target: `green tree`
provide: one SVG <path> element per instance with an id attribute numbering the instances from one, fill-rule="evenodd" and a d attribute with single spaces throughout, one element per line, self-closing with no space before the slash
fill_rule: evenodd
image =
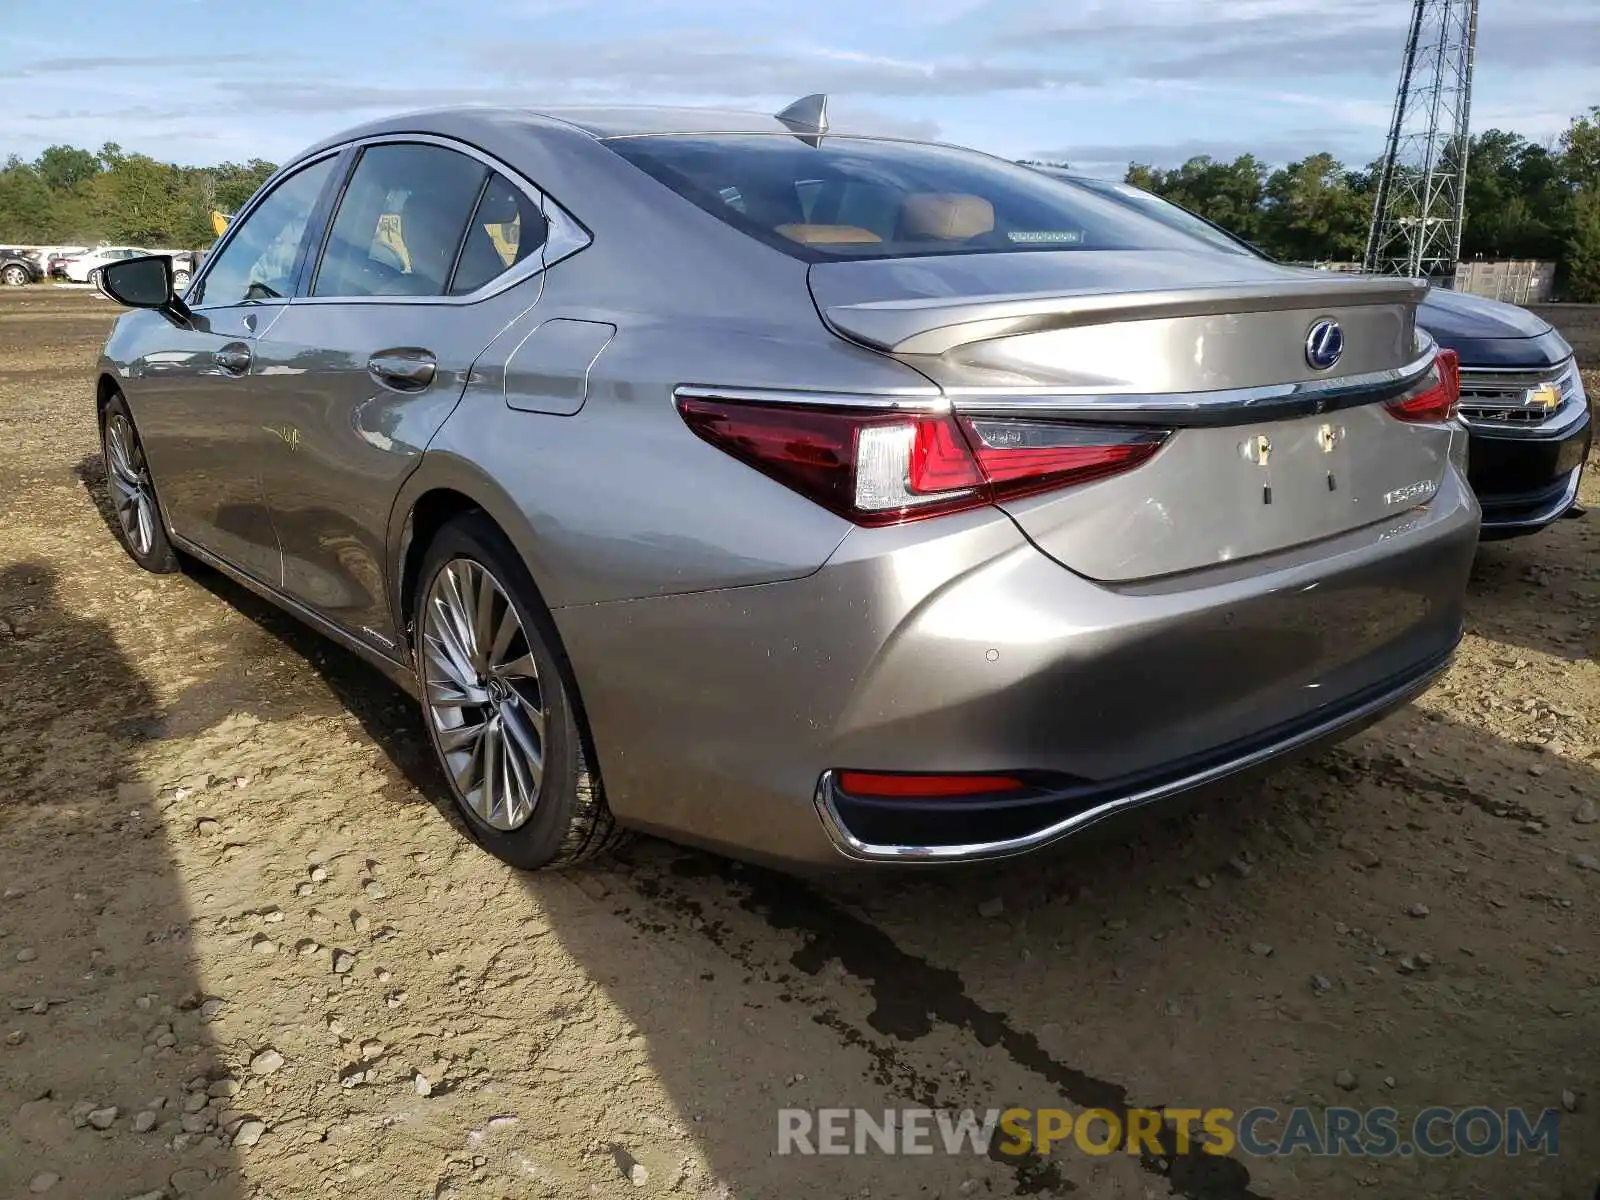
<path id="1" fill-rule="evenodd" d="M 34 164 L 36 170 L 48 187 L 54 191 L 65 191 L 75 188 L 90 179 L 102 170 L 102 163 L 96 155 L 87 150 L 67 145 L 52 145 L 44 150 Z"/>
<path id="2" fill-rule="evenodd" d="M 0 245 L 39 242 L 49 239 L 54 233 L 53 199 L 49 188 L 34 167 L 13 155 L 0 170 Z"/>
<path id="3" fill-rule="evenodd" d="M 214 183 L 214 204 L 220 211 L 231 214 L 241 208 L 260 187 L 277 169 L 275 164 L 256 158 L 242 164 L 226 162 L 208 172 Z"/>
<path id="4" fill-rule="evenodd" d="M 1230 163 L 1217 161 L 1207 156 L 1193 157 L 1180 167 L 1165 171 L 1140 164 L 1131 164 L 1125 177 L 1126 182 L 1156 193 L 1212 221 L 1238 236 L 1252 241 L 1259 240 L 1263 186 L 1267 173 L 1266 165 L 1248 153 Z"/>
<path id="5" fill-rule="evenodd" d="M 1600 302 L 1600 189 L 1587 188 L 1573 197 L 1571 227 L 1565 245 L 1566 291 L 1569 299 L 1581 303 Z"/>
<path id="6" fill-rule="evenodd" d="M 1575 117 L 1560 139 L 1565 177 L 1575 188 L 1600 188 L 1600 105 L 1591 108 L 1587 114 Z"/>
<path id="7" fill-rule="evenodd" d="M 177 167 L 159 162 L 142 154 L 118 155 L 111 159 L 104 181 L 105 215 L 112 237 L 120 241 L 142 244 L 166 245 L 175 240 L 179 231 L 188 225 L 189 198 L 182 171 Z"/>
<path id="8" fill-rule="evenodd" d="M 1358 189 L 1365 179 L 1348 171 L 1328 153 L 1319 153 L 1273 172 L 1264 185 L 1265 206 L 1259 221 L 1262 246 L 1276 257 L 1294 261 L 1345 260 L 1359 258 L 1364 251 L 1370 215 L 1370 200 L 1364 188 Z"/>

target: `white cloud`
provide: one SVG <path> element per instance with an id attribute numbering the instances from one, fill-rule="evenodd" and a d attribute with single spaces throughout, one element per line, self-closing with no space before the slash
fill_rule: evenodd
<path id="1" fill-rule="evenodd" d="M 1361 163 L 1381 149 L 1409 8 L 1405 0 L 1055 0 L 878 0 L 816 0 L 802 9 L 774 0 L 612 0 L 601 23 L 590 0 L 485 0 L 470 23 L 449 0 L 411 0 L 403 16 L 407 38 L 431 50 L 403 73 L 392 71 L 386 46 L 346 56 L 332 30 L 349 26 L 343 6 L 328 6 L 326 26 L 295 33 L 295 46 L 214 54 L 178 52 L 157 35 L 91 60 L 66 58 L 58 40 L 0 36 L 0 150 L 31 154 L 52 140 L 96 146 L 108 139 L 170 157 L 214 158 L 219 140 L 233 157 L 279 157 L 342 127 L 384 113 L 437 105 L 635 103 L 707 104 L 772 111 L 802 93 L 828 91 L 837 125 L 915 137 L 941 135 L 1017 156 L 1060 148 L 1109 160 L 1127 149 L 1166 163 L 1200 151 L 1228 158 L 1236 146 L 1276 160 L 1324 149 Z M 1554 136 L 1573 113 L 1593 102 L 1600 36 L 1593 0 L 1542 0 L 1483 6 L 1473 127 L 1505 126 L 1537 138 Z"/>

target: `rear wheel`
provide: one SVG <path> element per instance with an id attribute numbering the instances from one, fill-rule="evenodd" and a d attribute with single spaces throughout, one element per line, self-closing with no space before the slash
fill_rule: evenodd
<path id="1" fill-rule="evenodd" d="M 87 276 L 87 282 L 97 288 L 101 288 L 103 278 L 101 269 L 95 268 L 90 271 Z"/>
<path id="2" fill-rule="evenodd" d="M 591 769 L 571 674 L 552 621 L 520 560 L 497 527 L 475 513 L 446 524 L 430 546 L 421 571 L 414 605 L 416 661 L 425 724 L 456 804 L 479 844 L 517 868 L 532 869 L 587 860 L 613 847 L 621 837 Z"/>
<path id="3" fill-rule="evenodd" d="M 191 276 L 189 271 L 180 268 L 174 271 L 173 278 L 173 287 L 175 292 L 179 294 L 183 293 L 187 288 L 190 282 Z"/>
<path id="4" fill-rule="evenodd" d="M 108 403 L 102 418 L 102 443 L 108 490 L 113 509 L 118 536 L 132 558 L 142 567 L 154 573 L 171 573 L 180 569 L 179 560 L 165 532 L 151 474 L 130 413 L 123 398 L 116 394 Z"/>
<path id="5" fill-rule="evenodd" d="M 7 265 L 0 273 L 0 280 L 7 286 L 23 286 L 29 282 L 29 274 L 25 268 L 13 262 Z"/>

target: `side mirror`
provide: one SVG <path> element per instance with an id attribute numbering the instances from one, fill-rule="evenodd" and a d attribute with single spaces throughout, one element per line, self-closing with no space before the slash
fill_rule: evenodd
<path id="1" fill-rule="evenodd" d="M 161 312 L 176 323 L 189 325 L 191 316 L 190 311 L 174 290 L 172 257 L 166 255 L 150 255 L 108 263 L 100 272 L 102 290 L 115 302 L 131 308 L 151 309 Z"/>

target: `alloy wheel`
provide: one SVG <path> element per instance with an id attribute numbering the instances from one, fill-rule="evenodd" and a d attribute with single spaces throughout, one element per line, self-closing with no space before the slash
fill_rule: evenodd
<path id="1" fill-rule="evenodd" d="M 27 272 L 21 267 L 14 264 L 5 268 L 2 278 L 7 286 L 21 286 L 27 283 Z"/>
<path id="2" fill-rule="evenodd" d="M 505 586 L 477 560 L 456 557 L 439 568 L 429 585 L 421 619 L 420 661 L 425 706 L 432 736 L 459 795 L 476 818 L 498 831 L 512 831 L 527 823 L 539 801 L 544 775 L 548 709 L 527 633 Z"/>
<path id="3" fill-rule="evenodd" d="M 120 413 L 113 413 L 105 423 L 104 450 L 109 488 L 117 518 L 128 544 L 141 557 L 149 555 L 155 543 L 157 515 L 153 487 L 144 454 L 130 422 Z"/>

